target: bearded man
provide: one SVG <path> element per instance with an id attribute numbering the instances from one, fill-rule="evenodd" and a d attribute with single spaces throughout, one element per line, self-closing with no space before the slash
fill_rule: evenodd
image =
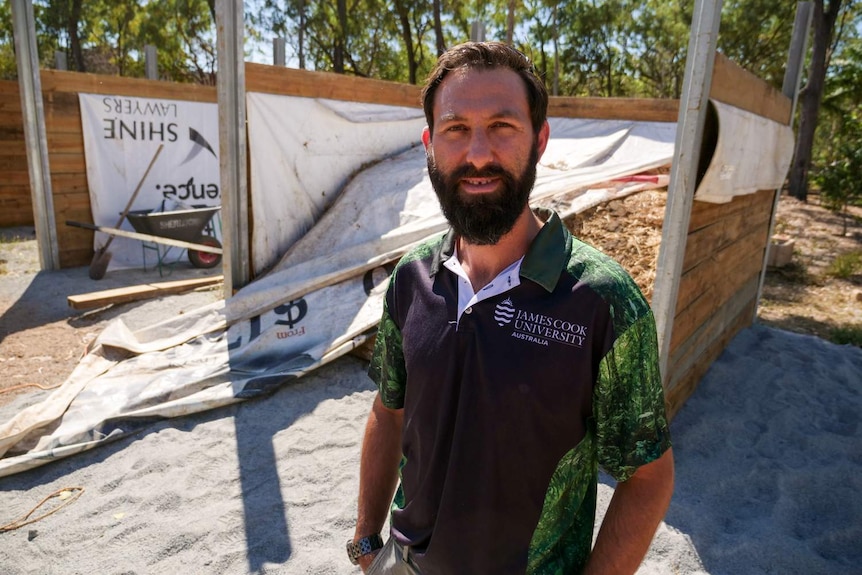
<path id="1" fill-rule="evenodd" d="M 669 504 L 673 486 L 673 461 L 658 363 L 655 324 L 651 310 L 629 275 L 614 261 L 572 236 L 554 212 L 529 209 L 528 199 L 536 178 L 536 165 L 548 144 L 547 91 L 525 55 L 501 43 L 466 43 L 441 55 L 422 92 L 427 125 L 422 134 L 431 181 L 451 230 L 441 238 L 421 245 L 402 258 L 391 277 L 369 374 L 378 386 L 362 444 L 357 526 L 347 554 L 368 574 L 482 575 L 582 573 L 619 575 L 636 571 Z M 599 465 L 619 482 L 594 546 L 591 550 Z M 390 533 L 385 547 L 380 533 L 389 513 Z"/>

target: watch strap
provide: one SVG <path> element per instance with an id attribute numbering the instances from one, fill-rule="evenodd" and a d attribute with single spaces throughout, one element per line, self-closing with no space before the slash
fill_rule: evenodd
<path id="1" fill-rule="evenodd" d="M 370 536 L 363 537 L 355 541 L 348 541 L 346 546 L 349 559 L 353 565 L 358 564 L 358 559 L 363 556 L 378 550 L 384 546 L 382 538 L 378 533 Z"/>

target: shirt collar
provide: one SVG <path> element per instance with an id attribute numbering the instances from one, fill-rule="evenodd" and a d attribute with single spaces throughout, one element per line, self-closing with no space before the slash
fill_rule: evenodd
<path id="1" fill-rule="evenodd" d="M 566 264 L 572 241 L 559 217 L 554 211 L 544 208 L 534 208 L 534 213 L 545 223 L 531 244 L 520 267 L 520 276 L 538 284 L 550 293 L 554 290 L 562 270 Z M 432 276 L 438 272 L 445 261 L 452 257 L 455 247 L 455 235 L 451 227 L 445 235 L 434 254 L 430 271 Z"/>

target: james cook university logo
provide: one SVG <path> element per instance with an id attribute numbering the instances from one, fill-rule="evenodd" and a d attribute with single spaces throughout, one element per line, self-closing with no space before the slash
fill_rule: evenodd
<path id="1" fill-rule="evenodd" d="M 513 306 L 511 299 L 507 298 L 496 306 L 494 314 L 494 318 L 500 327 L 510 324 L 513 319 L 516 312 L 515 308 Z"/>
<path id="2" fill-rule="evenodd" d="M 530 312 L 515 308 L 511 298 L 507 298 L 496 306 L 494 310 L 494 319 L 500 327 L 512 326 L 513 330 L 510 336 L 535 344 L 546 346 L 552 343 L 561 344 L 579 348 L 583 347 L 588 336 L 586 326 L 570 321 L 564 320 L 538 313 Z"/>

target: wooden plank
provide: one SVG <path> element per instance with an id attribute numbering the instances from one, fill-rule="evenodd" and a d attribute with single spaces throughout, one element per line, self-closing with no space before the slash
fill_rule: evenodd
<path id="1" fill-rule="evenodd" d="M 730 318 L 735 318 L 741 309 L 751 304 L 756 297 L 759 277 L 757 274 L 751 274 L 746 279 L 736 290 L 731 291 L 724 296 L 721 303 L 713 306 L 708 316 L 698 319 L 694 330 L 671 350 L 669 365 L 685 370 L 696 361 L 698 356 L 709 345 L 711 341 L 717 338 L 726 327 Z M 683 320 L 688 318 L 679 318 Z"/>
<path id="2" fill-rule="evenodd" d="M 678 117 L 679 100 L 675 99 L 612 98 L 590 98 L 550 97 L 548 111 L 549 116 L 577 118 L 606 119 L 614 119 L 638 121 L 677 122 Z"/>
<path id="3" fill-rule="evenodd" d="M 23 116 L 20 110 L 0 110 L 0 125 L 5 127 L 7 126 L 11 128 L 20 129 L 23 133 Z"/>
<path id="4" fill-rule="evenodd" d="M 53 155 L 64 154 L 70 154 L 84 156 L 85 153 L 83 135 L 82 133 L 55 133 L 48 134 L 47 141 L 49 154 Z"/>
<path id="5" fill-rule="evenodd" d="M 683 266 L 683 274 L 705 260 L 712 257 L 714 253 L 732 243 L 736 240 L 755 231 L 768 224 L 771 214 L 771 205 L 763 203 L 745 211 L 733 213 L 723 219 L 717 220 L 711 225 L 700 229 L 688 235 Z"/>
<path id="6" fill-rule="evenodd" d="M 217 95 L 214 87 L 190 83 L 181 83 L 104 75 L 81 73 L 42 69 L 41 74 L 42 92 L 103 94 L 147 98 L 157 98 L 207 102 L 217 102 Z"/>
<path id="7" fill-rule="evenodd" d="M 72 295 L 67 298 L 68 305 L 74 309 L 90 309 L 118 303 L 124 303 L 169 295 L 182 293 L 196 289 L 221 284 L 223 280 L 223 275 L 208 277 L 146 284 L 106 290 L 82 294 Z"/>
<path id="8" fill-rule="evenodd" d="M 421 87 L 414 85 L 363 78 L 353 76 L 294 69 L 260 64 L 246 63 L 245 70 L 247 91 L 315 98 L 325 98 L 338 100 L 374 103 L 418 108 L 421 107 L 420 97 Z"/>
<path id="9" fill-rule="evenodd" d="M 735 213 L 745 211 L 764 202 L 771 204 L 773 196 L 773 191 L 758 191 L 758 192 L 735 197 L 731 202 L 721 204 L 699 201 L 693 203 L 689 227 L 689 233 L 709 225 L 720 219 Z"/>
<path id="10" fill-rule="evenodd" d="M 86 161 L 83 153 L 65 154 L 50 154 L 49 159 L 50 167 L 52 176 L 65 174 L 82 175 L 86 178 Z"/>
<path id="11" fill-rule="evenodd" d="M 727 272 L 728 280 L 710 286 L 705 290 L 685 309 L 678 313 L 674 320 L 674 328 L 671 339 L 669 350 L 671 354 L 691 336 L 704 323 L 719 309 L 755 277 L 759 277 L 759 273 L 762 266 L 762 252 L 751 254 L 737 266 Z"/>
<path id="12" fill-rule="evenodd" d="M 16 157 L 23 156 L 25 159 L 24 165 L 26 166 L 26 146 L 23 140 L 0 140 L 0 156 L 12 156 Z"/>
<path id="13" fill-rule="evenodd" d="M 91 242 L 88 247 L 70 247 L 60 242 L 60 264 L 61 268 L 78 267 L 89 265 L 92 259 L 94 251 Z"/>
<path id="14" fill-rule="evenodd" d="M 70 221 L 66 220 L 66 225 L 99 231 L 110 235 L 167 245 L 209 253 L 217 254 L 221 255 L 224 251 L 220 248 L 202 244 L 193 243 L 166 237 L 140 233 L 103 226 L 99 226 L 83 222 Z"/>
<path id="15" fill-rule="evenodd" d="M 786 125 L 790 123 L 791 100 L 782 94 L 779 89 L 774 88 L 753 74 L 747 71 L 720 53 L 716 53 L 710 94 L 710 98 L 745 110 Z"/>
<path id="16" fill-rule="evenodd" d="M 695 391 L 699 383 L 712 364 L 716 360 L 739 331 L 750 325 L 754 310 L 754 302 L 742 309 L 723 332 L 721 336 L 713 341 L 699 356 L 699 361 L 686 371 L 672 371 L 671 376 L 673 382 L 664 393 L 668 416 L 671 420 L 682 407 L 686 401 Z"/>
<path id="17" fill-rule="evenodd" d="M 71 193 L 89 194 L 89 190 L 87 178 L 85 171 L 78 173 L 74 173 L 58 174 L 52 173 L 52 187 L 55 197 L 62 194 L 73 194 Z"/>
<path id="18" fill-rule="evenodd" d="M 79 134 L 83 132 L 80 114 L 72 114 L 51 108 L 45 108 L 45 125 L 47 134 L 66 133 Z"/>
<path id="19" fill-rule="evenodd" d="M 725 285 L 731 277 L 731 272 L 742 262 L 753 257 L 762 257 L 767 244 L 768 227 L 763 228 L 747 235 L 722 249 L 717 251 L 713 257 L 688 271 L 681 276 L 676 307 L 678 315 L 710 287 L 714 285 Z"/>

